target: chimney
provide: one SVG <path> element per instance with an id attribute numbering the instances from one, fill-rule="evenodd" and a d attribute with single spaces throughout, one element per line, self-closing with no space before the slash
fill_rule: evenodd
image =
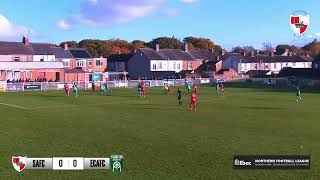
<path id="1" fill-rule="evenodd" d="M 284 56 L 289 56 L 289 49 L 285 49 L 285 52 L 281 55 Z"/>
<path id="2" fill-rule="evenodd" d="M 22 42 L 24 43 L 22 44 L 29 45 L 29 38 L 25 36 L 23 36 Z"/>
<path id="3" fill-rule="evenodd" d="M 223 48 L 220 52 L 220 55 L 225 55 L 225 50 Z"/>
<path id="4" fill-rule="evenodd" d="M 159 52 L 160 48 L 159 44 L 156 44 L 156 51 Z"/>
<path id="5" fill-rule="evenodd" d="M 270 51 L 269 54 L 270 57 L 273 57 L 274 55 L 274 51 Z"/>
<path id="6" fill-rule="evenodd" d="M 185 48 L 184 46 L 185 50 L 184 48 L 185 52 L 188 52 L 188 43 L 185 43 Z"/>
<path id="7" fill-rule="evenodd" d="M 64 46 L 64 50 L 67 51 L 68 49 L 68 45 L 65 41 Z"/>

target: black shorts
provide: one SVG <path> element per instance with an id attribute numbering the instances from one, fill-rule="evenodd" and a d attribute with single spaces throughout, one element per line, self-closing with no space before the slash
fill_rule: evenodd
<path id="1" fill-rule="evenodd" d="M 178 101 L 181 101 L 182 99 L 182 97 L 178 97 Z"/>

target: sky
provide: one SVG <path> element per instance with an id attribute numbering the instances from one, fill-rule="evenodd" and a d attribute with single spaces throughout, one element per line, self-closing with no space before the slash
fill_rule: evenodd
<path id="1" fill-rule="evenodd" d="M 270 43 L 274 46 L 278 44 L 289 44 L 302 45 L 316 38 L 320 39 L 320 0 L 200 0 L 0 0 L 0 41 L 20 41 L 23 35 L 29 35 L 32 42 L 41 42 L 58 43 L 69 40 L 79 41 L 83 39 L 114 39 L 118 38 L 130 41 L 140 39 L 148 42 L 154 38 L 162 36 L 175 37 L 181 39 L 188 36 L 211 38 L 216 43 L 227 49 L 237 46 L 251 45 L 257 48 L 261 48 L 263 43 Z M 295 36 L 290 26 L 289 19 L 290 15 L 296 10 L 302 10 L 308 13 L 310 17 L 310 25 L 307 32 L 302 36 Z"/>

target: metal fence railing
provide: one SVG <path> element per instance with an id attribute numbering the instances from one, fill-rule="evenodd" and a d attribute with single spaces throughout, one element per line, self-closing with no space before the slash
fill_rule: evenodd
<path id="1" fill-rule="evenodd" d="M 1 81 L 0 84 L 0 92 L 3 91 L 7 92 L 28 91 L 39 91 L 44 90 L 42 91 L 51 90 L 59 90 L 64 88 L 65 83 L 61 82 L 30 82 L 12 83 L 8 83 Z M 186 81 L 190 84 L 193 85 L 207 84 L 211 82 L 209 78 L 200 78 L 198 79 L 189 79 L 187 80 L 183 79 L 179 79 L 157 80 L 144 80 L 143 82 L 149 87 L 156 87 L 163 86 L 164 82 L 168 82 L 169 83 L 173 86 L 181 86 L 185 85 Z M 133 88 L 138 86 L 139 80 L 131 80 L 123 81 L 125 80 L 122 80 L 118 81 L 108 81 L 106 82 L 110 88 Z M 91 89 L 92 85 L 92 82 L 77 82 L 78 88 L 82 90 Z M 95 82 L 98 87 L 99 87 L 101 83 L 105 83 L 103 82 Z M 71 87 L 72 86 L 72 82 L 67 84 Z"/>

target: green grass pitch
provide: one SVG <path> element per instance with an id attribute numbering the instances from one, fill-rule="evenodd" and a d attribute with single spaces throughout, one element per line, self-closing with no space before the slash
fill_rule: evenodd
<path id="1" fill-rule="evenodd" d="M 234 88 L 226 88 L 224 96 L 217 95 L 214 87 L 199 87 L 198 104 L 197 112 L 188 112 L 189 95 L 183 87 L 184 99 L 183 109 L 179 108 L 175 93 L 171 95 L 164 95 L 162 88 L 149 88 L 147 98 L 140 99 L 135 96 L 135 89 L 113 89 L 113 96 L 91 95 L 91 92 L 80 91 L 78 100 L 72 97 L 66 97 L 63 91 L 6 93 L 0 93 L 0 179 L 176 179 L 267 179 L 320 179 L 320 111 L 319 106 L 320 94 L 302 93 L 303 103 L 296 102 L 294 90 L 290 92 L 266 92 L 254 89 Z M 22 152 L 31 157 L 108 157 L 112 154 L 123 154 L 125 158 L 125 170 L 121 173 L 114 173 L 110 170 L 59 171 L 45 170 L 26 170 L 21 173 L 16 172 L 13 168 L 11 162 L 11 155 Z M 311 170 L 233 170 L 233 158 L 234 154 L 255 155 L 277 154 L 284 155 L 311 154 Z"/>

